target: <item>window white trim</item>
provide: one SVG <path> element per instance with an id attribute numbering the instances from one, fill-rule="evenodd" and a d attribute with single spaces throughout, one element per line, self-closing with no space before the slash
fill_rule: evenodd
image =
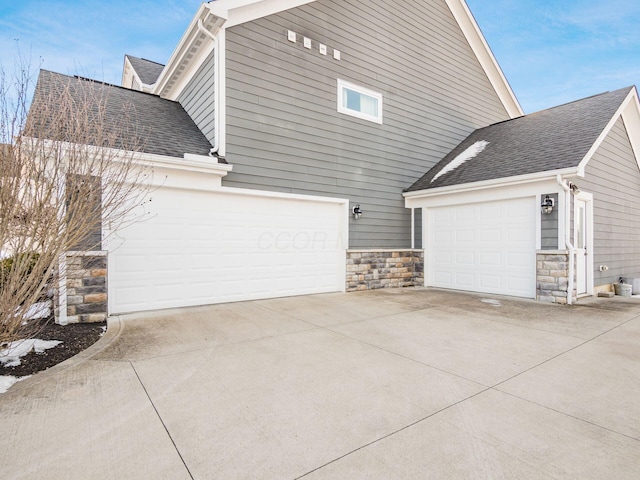
<path id="1" fill-rule="evenodd" d="M 377 123 L 382 125 L 382 109 L 383 97 L 381 93 L 338 79 L 337 82 L 337 111 L 341 113 Z M 345 104 L 345 92 L 348 90 L 373 99 L 377 102 L 375 115 L 354 109 L 348 108 Z"/>

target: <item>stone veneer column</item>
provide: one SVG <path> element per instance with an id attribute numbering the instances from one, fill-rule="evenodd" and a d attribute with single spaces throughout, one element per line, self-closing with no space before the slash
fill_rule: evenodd
<path id="1" fill-rule="evenodd" d="M 536 278 L 537 292 L 537 300 L 562 304 L 567 304 L 567 294 L 569 286 L 569 252 L 565 250 L 551 251 L 539 250 L 537 253 L 537 274 Z M 572 297 L 575 302 L 577 300 L 575 269 L 574 267 L 574 276 Z"/>
<path id="2" fill-rule="evenodd" d="M 424 250 L 408 249 L 406 250 L 347 250 L 347 258 L 346 291 L 349 292 L 382 288 L 416 286 L 424 286 Z"/>
<path id="3" fill-rule="evenodd" d="M 66 323 L 85 323 L 106 321 L 107 315 L 107 251 L 90 251 L 88 252 L 69 252 L 66 256 L 66 264 L 64 270 L 64 275 L 61 281 L 64 285 L 59 295 L 66 297 L 66 305 L 62 303 L 61 308 L 66 308 Z"/>

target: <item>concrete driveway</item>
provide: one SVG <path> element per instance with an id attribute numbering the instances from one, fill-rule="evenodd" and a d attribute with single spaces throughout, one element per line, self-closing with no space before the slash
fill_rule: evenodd
<path id="1" fill-rule="evenodd" d="M 640 299 L 591 299 L 571 308 L 534 302 L 426 289 L 405 289 L 297 297 L 177 310 L 112 319 L 106 337 L 82 355 L 20 383 L 0 397 L 0 476 L 4 479 L 361 479 L 555 479 L 640 479 Z"/>

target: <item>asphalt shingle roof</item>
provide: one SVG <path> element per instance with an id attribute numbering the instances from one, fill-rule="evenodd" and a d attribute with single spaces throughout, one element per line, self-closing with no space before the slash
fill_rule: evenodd
<path id="1" fill-rule="evenodd" d="M 129 145 L 140 144 L 138 150 L 147 153 L 171 156 L 181 158 L 186 153 L 207 155 L 211 148 L 211 144 L 179 103 L 154 95 L 82 78 L 73 77 L 41 69 L 29 115 L 29 122 L 51 122 L 55 114 L 55 103 L 48 101 L 68 87 L 72 99 L 80 106 L 91 101 L 93 109 L 97 111 L 99 103 L 104 110 L 104 128 L 117 137 L 114 148 L 125 148 Z M 68 138 L 64 138 L 67 133 L 59 132 L 60 137 L 52 140 L 72 141 L 78 137 L 69 132 Z M 85 143 L 94 144 L 90 137 Z M 47 108 L 41 108 L 47 102 Z"/>
<path id="2" fill-rule="evenodd" d="M 605 93 L 482 128 L 475 131 L 405 191 L 414 191 L 447 186 L 451 186 L 567 168 L 578 166 L 634 86 Z M 482 151 L 456 168 L 446 173 L 438 175 L 443 169 L 469 148 L 478 150 L 479 142 L 488 142 Z"/>
<path id="3" fill-rule="evenodd" d="M 145 59 L 129 55 L 125 55 L 138 75 L 140 79 L 144 84 L 151 85 L 156 82 L 165 66 L 165 65 Z"/>

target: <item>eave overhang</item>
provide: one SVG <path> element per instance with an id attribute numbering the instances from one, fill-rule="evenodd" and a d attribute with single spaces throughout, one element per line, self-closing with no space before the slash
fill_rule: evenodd
<path id="1" fill-rule="evenodd" d="M 155 84 L 152 92 L 162 97 L 174 100 L 177 95 L 176 87 L 182 83 L 185 76 L 188 76 L 193 69 L 193 60 L 200 55 L 202 50 L 212 43 L 211 36 L 214 36 L 227 20 L 226 18 L 212 13 L 208 3 L 204 3 L 200 7 L 170 58 Z M 199 24 L 210 33 L 204 32 L 199 28 Z"/>
<path id="2" fill-rule="evenodd" d="M 580 175 L 577 167 L 539 172 L 531 174 L 500 178 L 477 182 L 433 188 L 426 189 L 402 193 L 405 200 L 405 207 L 410 208 L 410 204 L 412 200 L 462 193 L 520 185 L 531 183 L 535 183 L 547 180 L 555 183 L 559 175 L 561 178 L 574 178 Z"/>

